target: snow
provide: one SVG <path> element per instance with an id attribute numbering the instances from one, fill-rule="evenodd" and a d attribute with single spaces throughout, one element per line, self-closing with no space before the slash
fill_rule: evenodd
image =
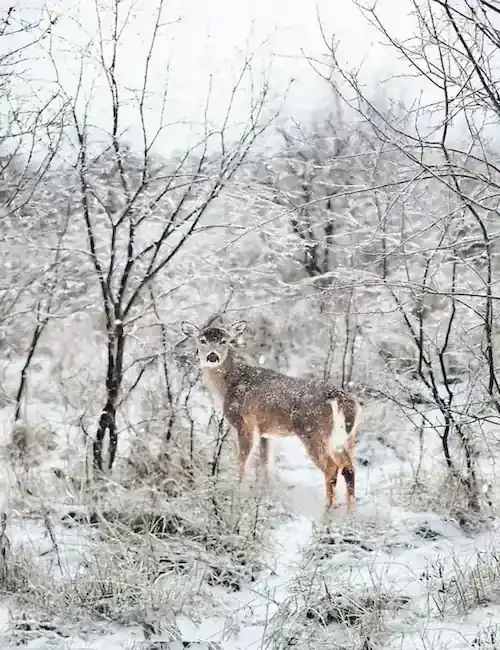
<path id="1" fill-rule="evenodd" d="M 318 591 L 317 577 L 324 576 L 338 592 L 354 600 L 368 593 L 388 594 L 405 599 L 405 604 L 387 623 L 380 647 L 389 650 L 401 647 L 446 649 L 468 647 L 477 636 L 486 637 L 500 612 L 495 581 L 500 578 L 500 567 L 475 569 L 494 555 L 500 544 L 500 522 L 494 515 L 476 531 L 463 528 L 455 515 L 426 507 L 407 490 L 414 477 L 419 445 L 410 421 L 399 422 L 394 431 L 394 413 L 369 403 L 364 407 L 357 445 L 357 510 L 349 516 L 346 508 L 343 479 L 339 479 L 337 490 L 339 506 L 325 516 L 323 477 L 310 461 L 298 439 L 273 440 L 274 452 L 270 490 L 275 501 L 283 503 L 288 514 L 277 525 L 269 526 L 269 535 L 259 557 L 263 567 L 252 582 L 243 583 L 242 589 L 228 592 L 223 586 L 210 587 L 211 604 L 194 603 L 163 627 L 163 633 L 145 636 L 144 627 L 131 624 L 89 625 L 79 633 L 74 623 L 63 632 L 49 632 L 33 623 L 29 632 L 22 632 L 24 647 L 86 650 L 156 648 L 176 649 L 185 641 L 200 649 L 249 650 L 273 646 L 285 631 L 305 627 L 298 612 L 306 606 L 309 590 L 313 601 Z M 4 512 L 10 512 L 7 533 L 13 554 L 23 549 L 53 582 L 79 576 L 93 561 L 97 540 L 95 530 L 80 525 L 68 526 L 63 514 L 78 507 L 63 504 L 69 498 L 74 500 L 75 492 L 68 484 L 66 497 L 53 483 L 52 468 L 59 463 L 51 453 L 38 459 L 27 487 L 42 490 L 30 497 L 17 495 L 16 472 L 5 463 L 2 471 Z M 68 436 L 65 415 L 46 402 L 31 399 L 27 422 L 49 422 L 63 445 L 77 444 L 77 437 Z M 422 477 L 442 477 L 438 435 L 431 429 L 425 431 L 425 454 L 421 465 Z M 12 597 L 0 610 L 0 647 L 18 637 L 18 627 L 12 624 L 21 615 Z M 193 403 L 194 418 L 206 423 L 210 413 L 210 402 L 203 391 Z M 33 386 L 46 380 L 48 357 L 33 372 Z M 259 487 L 251 471 L 242 488 L 249 495 Z M 130 418 L 140 421 L 142 412 L 133 405 L 129 407 Z M 115 496 L 127 508 L 126 494 L 115 485 Z M 294 375 L 304 375 L 304 364 L 295 359 Z M 67 472 L 74 458 L 59 464 Z M 46 510 L 51 530 L 40 513 Z M 459 389 L 457 405 L 467 391 Z M 2 444 L 7 445 L 9 436 L 6 428 Z M 496 485 L 495 471 L 487 477 Z M 37 621 L 36 610 L 26 615 Z M 119 452 L 126 454 L 128 444 Z"/>
<path id="2" fill-rule="evenodd" d="M 401 470 L 401 461 L 394 457 L 390 463 L 376 467 L 357 467 L 358 504 L 355 515 L 347 514 L 342 484 L 339 480 L 339 507 L 325 519 L 322 477 L 306 456 L 298 439 L 287 439 L 278 443 L 272 481 L 273 487 L 278 488 L 277 497 L 287 502 L 291 515 L 273 531 L 269 543 L 263 552 L 264 568 L 255 581 L 236 592 L 228 593 L 221 587 L 212 588 L 219 615 L 205 616 L 201 610 L 194 620 L 187 615 L 177 615 L 173 632 L 165 636 L 151 636 L 146 642 L 142 627 L 116 627 L 106 632 L 88 632 L 82 637 L 61 638 L 54 634 L 49 637 L 41 630 L 31 633 L 40 636 L 27 641 L 23 648 L 51 647 L 60 650 L 111 650 L 141 648 L 219 648 L 223 650 L 249 650 L 269 646 L 270 630 L 296 592 L 298 581 L 303 581 L 302 591 L 317 571 L 325 571 L 347 598 L 371 590 L 405 596 L 409 604 L 389 624 L 384 648 L 409 648 L 462 648 L 471 643 L 488 621 L 493 625 L 500 610 L 492 601 L 459 617 L 445 595 L 438 591 L 439 580 L 453 580 L 459 566 L 463 572 L 472 566 L 478 553 L 490 553 L 500 545 L 500 522 L 494 521 L 489 529 L 477 535 L 466 534 L 455 521 L 432 512 L 415 512 L 391 504 L 383 487 L 393 474 Z M 55 563 L 53 545 L 41 523 L 18 516 L 8 528 L 12 547 L 23 545 L 35 550 L 41 561 Z M 78 566 L 85 548 L 92 543 L 92 538 L 83 536 L 81 528 L 65 528 L 58 525 L 54 532 L 65 567 Z M 0 610 L 2 635 L 9 632 L 9 604 Z M 440 606 L 447 617 L 441 621 L 436 611 Z M 246 490 L 256 489 L 249 477 Z M 329 540 L 318 545 L 318 535 Z"/>
<path id="3" fill-rule="evenodd" d="M 206 514 L 210 482 L 195 473 L 187 489 L 182 482 L 188 472 L 174 453 L 162 464 L 150 449 L 162 441 L 166 408 L 157 388 L 164 379 L 147 375 L 119 410 L 119 448 L 114 473 L 88 490 L 86 457 L 103 399 L 106 334 L 99 295 L 84 285 L 85 304 L 68 299 L 75 318 L 55 316 L 33 359 L 18 429 L 28 437 L 24 458 L 12 443 L 12 398 L 18 388 L 30 323 L 21 317 L 1 339 L 15 341 L 0 362 L 3 402 L 0 414 L 0 512 L 7 515 L 6 536 L 0 538 L 0 572 L 7 568 L 22 587 L 0 600 L 0 649 L 15 646 L 61 650 L 178 650 L 280 650 L 285 647 L 381 650 L 476 648 L 494 650 L 500 647 L 500 520 L 498 516 L 498 440 L 493 419 L 481 419 L 487 408 L 481 372 L 484 323 L 472 300 L 455 319 L 450 365 L 453 369 L 454 417 L 464 423 L 474 408 L 479 488 L 492 502 L 476 514 L 463 507 L 463 495 L 447 477 L 438 429 L 443 415 L 429 406 L 436 398 L 417 378 L 414 345 L 394 304 L 383 293 L 379 276 L 338 263 L 320 279 L 357 275 L 352 286 L 359 289 L 354 327 L 336 288 L 317 300 L 318 277 L 301 280 L 291 260 L 300 244 L 292 240 L 287 214 L 268 204 L 264 189 L 242 178 L 207 216 L 203 242 L 193 237 L 154 288 L 165 295 L 160 309 L 173 350 L 181 332 L 172 333 L 181 316 L 199 320 L 226 305 L 226 292 L 237 287 L 229 311 L 263 326 L 255 341 L 258 365 L 279 367 L 292 376 L 320 376 L 321 363 L 338 373 L 340 354 L 349 347 L 349 328 L 357 331 L 350 355 L 356 381 L 397 393 L 398 405 L 373 395 L 364 406 L 357 442 L 357 510 L 347 514 L 342 478 L 337 485 L 339 507 L 325 514 L 323 478 L 295 438 L 275 442 L 275 460 L 268 489 L 251 474 L 237 493 L 236 458 L 226 452 L 235 476 L 225 467 L 219 485 L 229 524 L 218 532 L 216 549 L 198 544 L 185 533 L 161 543 L 148 531 L 132 532 L 141 542 L 131 551 L 121 529 L 87 524 L 84 516 L 110 508 L 147 515 L 153 504 L 167 515 L 183 515 L 194 530 Z M 197 2 L 170 1 L 166 5 L 162 46 L 156 52 L 146 95 L 149 133 L 158 126 L 159 104 L 168 79 L 168 127 L 155 144 L 165 157 L 200 136 L 209 81 L 213 84 L 208 116 L 213 123 L 224 121 L 233 83 L 248 53 L 254 52 L 253 67 L 237 95 L 230 124 L 236 130 L 246 123 L 251 92 L 262 90 L 254 81 L 270 74 L 272 93 L 269 110 L 276 107 L 293 78 L 293 84 L 280 118 L 312 119 L 316 110 L 331 109 L 331 97 L 303 55 L 324 55 L 315 4 L 265 0 Z M 106 75 L 96 72 L 96 14 L 74 0 L 32 0 L 26 11 L 36 14 L 42 5 L 61 14 L 48 40 L 63 86 L 72 96 L 85 49 L 81 100 L 96 135 L 109 128 L 111 117 Z M 334 2 L 317 3 L 326 31 L 340 38 L 338 54 L 344 65 L 355 68 L 364 58 L 362 79 L 409 102 L 425 88 L 423 104 L 432 102 L 423 80 L 397 78 L 398 66 L 354 2 L 345 3 L 342 14 Z M 119 7 L 136 12 L 123 32 L 117 74 L 123 105 L 119 127 L 127 142 L 141 142 L 136 96 L 143 80 L 151 19 L 157 3 L 123 0 Z M 174 437 L 183 452 L 195 438 L 200 464 L 213 452 L 213 406 L 206 393 L 189 385 L 190 364 L 172 363 L 177 415 Z M 415 259 L 406 283 L 420 287 L 419 265 L 438 240 L 442 211 L 463 209 L 447 203 L 433 185 L 416 186 L 393 205 L 395 213 L 407 210 Z M 450 264 L 439 258 L 452 244 L 444 242 L 431 274 L 442 303 L 427 304 L 426 347 L 430 356 L 441 347 L 448 323 Z M 368 197 L 341 209 L 354 229 L 341 232 L 333 254 L 346 254 L 375 241 L 380 224 Z M 38 63 L 32 79 L 17 78 L 12 88 L 26 97 L 25 112 L 54 91 L 55 76 L 46 39 L 37 44 Z M 127 340 L 128 365 L 158 354 L 159 337 L 139 304 L 136 327 Z M 222 544 L 227 541 L 250 556 L 235 587 L 205 579 L 214 559 L 231 557 Z M 380 0 L 378 5 L 386 25 L 403 39 L 412 23 L 406 1 Z M 465 260 L 461 283 L 468 293 L 485 291 L 481 271 Z M 405 239 L 394 216 L 388 230 L 395 252 Z M 353 171 L 352 186 L 366 187 L 370 164 L 362 174 Z M 260 526 L 252 541 L 248 533 L 250 514 Z M 392 269 L 395 287 L 403 289 L 397 261 Z M 364 150 L 346 154 L 364 166 Z M 110 14 L 103 10 L 103 26 L 109 38 Z M 168 552 L 171 563 L 165 569 L 158 557 Z M 75 254 L 83 243 L 70 241 L 68 251 Z M 152 219 L 145 229 L 150 236 L 159 225 Z M 413 296 L 403 297 L 413 318 Z M 439 385 L 437 394 L 446 401 L 449 392 Z M 408 396 L 421 401 L 409 409 Z M 385 161 L 399 168 L 400 157 Z M 19 267 L 6 259 L 5 269 Z M 272 148 L 272 136 L 261 145 Z M 380 83 L 389 72 L 395 79 Z M 323 336 L 331 326 L 331 341 Z"/>

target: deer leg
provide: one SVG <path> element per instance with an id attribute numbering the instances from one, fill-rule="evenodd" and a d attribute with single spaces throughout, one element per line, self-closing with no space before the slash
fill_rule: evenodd
<path id="1" fill-rule="evenodd" d="M 325 444 L 309 444 L 306 447 L 310 457 L 314 463 L 322 472 L 324 476 L 326 499 L 326 505 L 328 509 L 336 507 L 336 487 L 339 467 L 326 448 Z"/>
<path id="2" fill-rule="evenodd" d="M 336 490 L 337 480 L 339 469 L 337 465 L 331 460 L 328 462 L 326 470 L 324 472 L 325 480 L 326 500 L 327 508 L 332 509 L 336 507 Z"/>
<path id="3" fill-rule="evenodd" d="M 355 507 L 355 471 L 354 466 L 351 462 L 342 469 L 342 474 L 344 478 L 346 486 L 346 498 L 349 511 L 354 511 Z"/>
<path id="4" fill-rule="evenodd" d="M 244 477 L 246 468 L 256 442 L 256 438 L 247 427 L 241 427 L 238 431 L 239 455 L 239 480 L 242 481 Z"/>
<path id="5" fill-rule="evenodd" d="M 261 437 L 259 443 L 260 459 L 262 468 L 263 468 L 266 479 L 266 481 L 269 477 L 269 451 L 270 453 L 269 445 L 270 443 L 268 439 Z"/>

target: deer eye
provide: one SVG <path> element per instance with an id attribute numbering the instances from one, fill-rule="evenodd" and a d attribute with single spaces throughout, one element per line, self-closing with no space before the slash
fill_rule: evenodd
<path id="1" fill-rule="evenodd" d="M 227 339 L 223 338 L 221 341 L 221 344 L 224 345 L 227 343 Z"/>
<path id="2" fill-rule="evenodd" d="M 200 338 L 200 342 L 203 346 L 204 345 L 207 343 L 207 339 L 205 337 L 201 337 L 203 338 Z"/>

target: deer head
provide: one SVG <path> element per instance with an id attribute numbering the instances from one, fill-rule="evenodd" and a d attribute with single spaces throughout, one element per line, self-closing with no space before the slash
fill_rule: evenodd
<path id="1" fill-rule="evenodd" d="M 210 326 L 199 329 L 196 325 L 184 320 L 181 324 L 181 329 L 186 336 L 195 338 L 201 365 L 202 367 L 215 369 L 223 365 L 227 359 L 231 348 L 237 338 L 244 332 L 247 327 L 246 321 L 238 321 L 233 323 L 226 328 Z"/>

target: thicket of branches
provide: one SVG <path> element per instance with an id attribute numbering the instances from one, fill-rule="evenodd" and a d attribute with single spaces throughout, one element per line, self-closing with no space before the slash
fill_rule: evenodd
<path id="1" fill-rule="evenodd" d="M 341 67 L 325 34 L 326 68 L 311 60 L 332 91 L 331 111 L 310 123 L 280 126 L 281 142 L 270 156 L 255 147 L 275 125 L 267 83 L 255 92 L 243 120 L 238 99 L 253 83 L 251 56 L 242 62 L 218 124 L 210 117 L 213 92 L 208 88 L 201 136 L 178 152 L 161 156 L 158 142 L 172 126 L 168 112 L 169 69 L 160 90 L 151 66 L 171 25 L 167 4 L 157 0 L 143 57 L 144 78 L 139 88 L 128 87 L 124 41 L 131 19 L 128 2 L 95 2 L 97 37 L 74 51 L 77 75 L 67 77 L 55 52 L 63 39 L 57 17 L 45 11 L 29 22 L 18 7 L 0 17 L 0 252 L 3 262 L 0 281 L 1 406 L 9 418 L 9 442 L 3 451 L 16 483 L 11 506 L 43 513 L 43 532 L 53 543 L 62 585 L 45 602 L 50 616 L 69 613 L 76 599 L 91 616 L 109 621 L 150 623 L 137 595 L 146 593 L 158 618 L 175 609 L 178 594 L 205 608 L 209 585 L 236 591 L 260 572 L 267 533 L 284 514 L 285 499 L 272 500 L 272 487 L 242 496 L 236 487 L 233 437 L 202 386 L 193 342 L 184 340 L 177 323 L 186 318 L 198 323 L 242 317 L 251 322 L 243 351 L 250 361 L 302 376 L 321 377 L 360 395 L 366 415 L 360 434 L 361 445 L 375 441 L 400 459 L 405 473 L 392 499 L 420 498 L 423 509 L 450 510 L 459 521 L 493 503 L 483 485 L 494 477 L 493 461 L 500 448 L 496 430 L 500 416 L 498 293 L 500 152 L 493 137 L 500 114 L 497 75 L 499 13 L 493 5 L 411 0 L 420 31 L 412 39 L 402 42 L 386 29 L 373 5 L 361 8 L 417 76 L 433 87 L 432 104 L 413 107 L 374 102 L 357 75 Z M 62 526 L 99 529 L 99 547 L 89 540 L 93 561 L 76 576 L 62 565 L 49 507 L 69 502 Z M 5 564 L 4 589 L 19 596 L 26 608 L 39 605 L 49 573 L 25 559 Z M 50 92 L 26 96 L 31 58 L 43 56 L 52 74 Z M 154 96 L 159 115 L 152 128 L 150 99 Z M 96 110 L 108 128 L 95 128 Z M 131 120 L 140 141 L 128 139 Z M 0 529 L 0 543 L 4 545 L 7 515 Z"/>
<path id="2" fill-rule="evenodd" d="M 373 395 L 380 392 L 379 373 L 387 377 L 384 398 L 396 400 L 419 427 L 437 427 L 446 465 L 466 486 L 475 483 L 478 436 L 498 410 L 495 310 L 496 184 L 495 152 L 487 142 L 483 123 L 496 109 L 493 57 L 496 43 L 490 8 L 468 14 L 436 2 L 424 10 L 415 2 L 421 32 L 416 41 L 400 43 L 384 30 L 375 9 L 365 9 L 397 50 L 442 93 L 441 116 L 434 109 L 428 137 L 416 132 L 404 107 L 385 109 L 363 94 L 356 77 L 336 67 L 335 48 L 329 48 L 334 73 L 325 76 L 333 88 L 331 114 L 311 127 L 281 128 L 283 144 L 277 156 L 257 162 L 249 158 L 254 143 L 270 122 L 265 85 L 236 141 L 224 135 L 232 116 L 230 103 L 221 129 L 207 123 L 201 141 L 167 162 L 154 153 L 154 145 L 168 121 L 150 131 L 146 123 L 150 60 L 164 31 L 165 7 L 159 2 L 145 56 L 144 79 L 133 106 L 142 129 L 143 147 L 133 152 L 122 136 L 123 111 L 130 110 L 120 79 L 121 34 L 129 18 L 119 3 L 111 3 L 93 47 L 105 85 L 110 132 L 95 144 L 84 67 L 73 92 L 64 86 L 52 54 L 55 17 L 42 14 L 39 24 L 14 24 L 11 12 L 4 18 L 2 35 L 13 29 L 35 35 L 18 50 L 2 56 L 7 80 L 22 69 L 24 53 L 46 36 L 56 81 L 54 97 L 20 127 L 19 111 L 11 107 L 2 142 L 10 143 L 3 167 L 3 246 L 32 252 L 5 277 L 3 323 L 16 322 L 16 314 L 28 313 L 19 336 L 30 340 L 15 390 L 6 388 L 6 399 L 15 399 L 15 421 L 20 423 L 27 392 L 29 368 L 48 326 L 58 327 L 77 310 L 85 309 L 95 330 L 103 333 L 88 380 L 95 384 L 94 398 L 76 409 L 75 419 L 92 445 L 94 470 L 103 470 L 103 444 L 108 434 L 108 470 L 115 464 L 119 429 L 129 430 L 128 397 L 141 394 L 142 381 L 158 367 L 168 403 L 180 403 L 186 375 L 175 356 L 176 334 L 165 321 L 177 304 L 189 305 L 189 291 L 198 290 L 204 318 L 221 309 L 250 309 L 257 302 L 255 350 L 273 356 L 269 336 L 282 341 L 273 363 L 285 371 L 305 345 L 312 372 Z M 213 276 L 206 265 L 198 278 L 190 278 L 200 253 L 201 237 L 206 245 L 204 259 L 219 271 L 219 295 L 215 309 L 201 296 Z M 46 153 L 34 164 L 27 152 L 26 136 L 35 150 L 43 135 Z M 442 414 L 439 423 L 428 421 L 421 403 L 428 401 Z M 464 146 L 458 146 L 453 129 L 456 122 L 469 130 Z M 252 68 L 247 59 L 232 91 L 235 96 Z M 337 81 L 341 80 L 357 92 L 357 102 L 347 101 Z M 456 393 L 466 376 L 468 396 L 464 404 Z M 70 381 L 65 381 L 65 402 L 74 403 Z M 167 404 L 167 430 L 171 436 L 172 407 Z M 27 279 L 21 287 L 12 282 L 12 273 Z M 13 95 L 3 86 L 5 101 L 11 106 Z M 148 344 L 144 338 L 147 331 L 156 332 Z M 276 319 L 276 305 L 287 306 Z M 10 337 L 11 354 L 19 353 Z M 423 106 L 419 118 L 429 121 Z M 64 160 L 55 156 L 65 146 Z"/>
<path id="3" fill-rule="evenodd" d="M 22 440 L 30 421 L 30 397 L 41 388 L 34 369 L 37 358 L 57 357 L 44 390 L 71 415 L 73 441 L 90 450 L 93 473 L 112 470 L 118 453 L 124 467 L 152 430 L 162 443 L 158 458 L 171 459 L 170 443 L 180 431 L 189 439 L 187 465 L 192 478 L 197 435 L 208 428 L 217 455 L 228 434 L 214 418 L 199 415 L 198 376 L 176 328 L 181 308 L 203 321 L 218 312 L 249 312 L 253 323 L 248 354 L 280 369 L 319 375 L 356 390 L 365 398 L 394 403 L 424 441 L 426 431 L 437 433 L 444 463 L 476 509 L 480 506 L 481 454 L 492 441 L 492 427 L 500 412 L 497 372 L 496 285 L 498 154 L 488 139 L 488 118 L 497 114 L 494 9 L 481 2 L 481 12 L 468 12 L 437 1 L 425 6 L 414 0 L 420 31 L 415 40 L 400 43 L 386 31 L 374 8 L 364 10 L 404 58 L 440 92 L 440 101 L 414 115 L 407 108 L 377 105 L 364 92 L 356 76 L 338 66 L 334 47 L 329 45 L 328 75 L 318 69 L 332 87 L 332 113 L 312 125 L 281 128 L 282 145 L 273 157 L 254 156 L 253 146 L 272 122 L 266 84 L 254 98 L 246 121 L 234 139 L 232 103 L 252 72 L 252 59 L 244 60 L 220 125 L 206 121 L 200 141 L 166 160 L 155 153 L 155 143 L 169 124 L 166 113 L 153 131 L 146 122 L 152 82 L 150 64 L 167 23 L 164 3 L 159 1 L 144 57 L 144 80 L 131 99 L 121 77 L 122 35 L 131 17 L 119 1 L 103 7 L 97 41 L 80 53 L 82 66 L 74 88 L 67 87 L 52 53 L 58 37 L 55 17 L 42 13 L 38 23 L 15 22 L 15 10 L 3 18 L 1 38 L 18 30 L 29 37 L 18 50 L 4 46 L 2 98 L 9 118 L 2 123 L 2 248 L 12 263 L 3 269 L 1 309 L 6 364 L 22 356 L 22 365 L 3 382 L 4 401 L 12 404 L 16 435 Z M 31 50 L 42 41 L 55 78 L 52 100 L 23 115 L 15 104 L 16 81 Z M 92 59 L 104 84 L 108 129 L 96 143 L 86 65 Z M 133 111 L 142 134 L 142 146 L 133 149 L 123 133 L 127 112 Z M 424 458 L 416 469 L 417 481 L 426 464 Z M 416 118 L 428 129 L 414 129 Z"/>
<path id="4" fill-rule="evenodd" d="M 499 412 L 499 388 L 497 376 L 498 334 L 496 323 L 498 272 L 496 257 L 499 230 L 498 209 L 498 151 L 492 139 L 499 113 L 497 78 L 499 61 L 498 10 L 491 2 L 467 3 L 413 0 L 410 4 L 418 28 L 411 38 L 403 40 L 386 27 L 376 5 L 359 3 L 360 9 L 408 66 L 408 74 L 419 80 L 432 99 L 411 109 L 398 108 L 399 115 L 389 113 L 371 99 L 360 82 L 359 74 L 343 68 L 337 60 L 335 42 L 324 34 L 325 45 L 331 56 L 329 72 L 318 66 L 318 72 L 347 103 L 371 128 L 384 147 L 394 151 L 401 162 L 400 172 L 392 177 L 399 185 L 396 202 L 388 201 L 385 188 L 376 189 L 372 195 L 377 215 L 375 228 L 389 240 L 389 251 L 397 252 L 401 263 L 385 275 L 382 292 L 400 315 L 400 326 L 413 351 L 407 372 L 417 380 L 426 397 L 413 395 L 413 405 L 422 419 L 422 427 L 434 428 L 439 435 L 446 464 L 451 473 L 466 490 L 471 507 L 479 508 L 478 478 L 479 452 L 497 444 L 494 432 Z M 428 420 L 422 401 L 439 410 L 440 418 Z M 386 249 L 378 261 L 385 264 L 388 258 Z M 401 360 L 393 357 L 391 366 L 400 365 Z"/>

